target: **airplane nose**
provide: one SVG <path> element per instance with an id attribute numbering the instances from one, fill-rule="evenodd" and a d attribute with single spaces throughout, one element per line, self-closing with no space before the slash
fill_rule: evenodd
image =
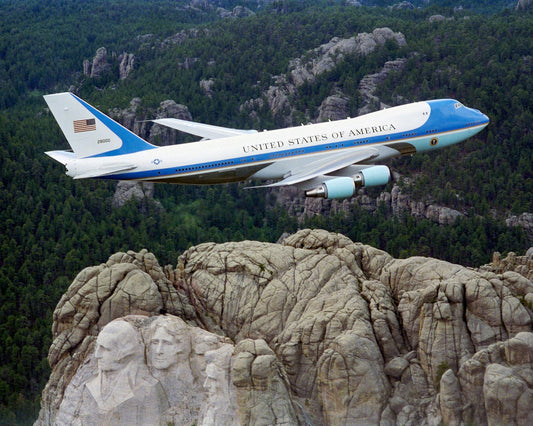
<path id="1" fill-rule="evenodd" d="M 490 120 L 489 117 L 477 109 L 471 108 L 472 113 L 473 111 L 474 117 L 472 117 L 477 124 L 484 124 L 485 126 L 489 124 Z"/>
<path id="2" fill-rule="evenodd" d="M 481 117 L 481 120 L 480 120 L 483 124 L 488 125 L 490 121 L 489 117 L 486 115 L 480 112 L 479 113 Z"/>

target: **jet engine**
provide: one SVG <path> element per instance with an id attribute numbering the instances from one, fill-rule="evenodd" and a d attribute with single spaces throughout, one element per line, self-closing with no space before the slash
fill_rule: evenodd
<path id="1" fill-rule="evenodd" d="M 390 169 L 386 166 L 378 165 L 363 169 L 352 177 L 338 177 L 326 181 L 316 188 L 305 192 L 307 197 L 322 197 L 328 199 L 348 198 L 354 195 L 357 188 L 364 186 L 368 187 L 372 186 L 385 185 L 390 180 Z"/>

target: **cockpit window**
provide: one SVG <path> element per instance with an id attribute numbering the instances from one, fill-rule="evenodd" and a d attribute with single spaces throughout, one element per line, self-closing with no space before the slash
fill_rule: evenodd
<path id="1" fill-rule="evenodd" d="M 459 102 L 458 102 L 456 103 L 455 103 L 454 107 L 456 108 L 454 109 L 458 109 L 464 106 L 463 105 L 463 104 Z"/>

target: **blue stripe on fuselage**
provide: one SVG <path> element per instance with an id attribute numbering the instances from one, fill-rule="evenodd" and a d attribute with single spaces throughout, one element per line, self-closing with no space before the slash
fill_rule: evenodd
<path id="1" fill-rule="evenodd" d="M 484 115 L 475 110 L 466 107 L 451 98 L 441 100 L 427 101 L 431 108 L 430 116 L 426 122 L 418 128 L 398 133 L 327 143 L 315 146 L 305 146 L 267 153 L 251 155 L 215 161 L 200 163 L 184 166 L 106 176 L 106 178 L 117 179 L 131 179 L 170 178 L 174 176 L 182 176 L 191 175 L 260 163 L 264 162 L 265 166 L 274 161 L 285 159 L 292 159 L 306 155 L 348 149 L 355 146 L 369 146 L 377 144 L 388 144 L 396 142 L 411 141 L 416 146 L 417 150 L 432 149 L 427 142 L 432 138 L 450 132 L 475 127 L 487 122 L 483 120 Z M 438 144 L 439 148 L 455 142 L 452 135 Z M 456 104 L 461 106 L 456 108 Z"/>

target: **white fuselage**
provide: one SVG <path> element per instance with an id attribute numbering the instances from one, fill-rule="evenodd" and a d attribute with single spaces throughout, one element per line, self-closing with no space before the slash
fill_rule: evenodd
<path id="1" fill-rule="evenodd" d="M 431 105 L 439 100 L 409 104 L 375 112 L 359 117 L 289 128 L 163 147 L 120 156 L 120 162 L 135 164 L 135 169 L 127 172 L 101 176 L 106 178 L 127 179 L 196 184 L 241 181 L 247 179 L 281 179 L 331 154 L 371 148 L 378 149 L 378 155 L 372 158 L 372 163 L 403 154 L 446 146 L 463 140 L 480 131 L 488 122 L 487 117 L 477 111 L 461 106 L 468 114 L 449 118 L 443 123 L 431 116 L 447 114 L 445 110 L 438 112 L 439 106 L 443 109 L 449 105 Z M 116 157 L 99 156 L 98 161 L 117 161 Z"/>

